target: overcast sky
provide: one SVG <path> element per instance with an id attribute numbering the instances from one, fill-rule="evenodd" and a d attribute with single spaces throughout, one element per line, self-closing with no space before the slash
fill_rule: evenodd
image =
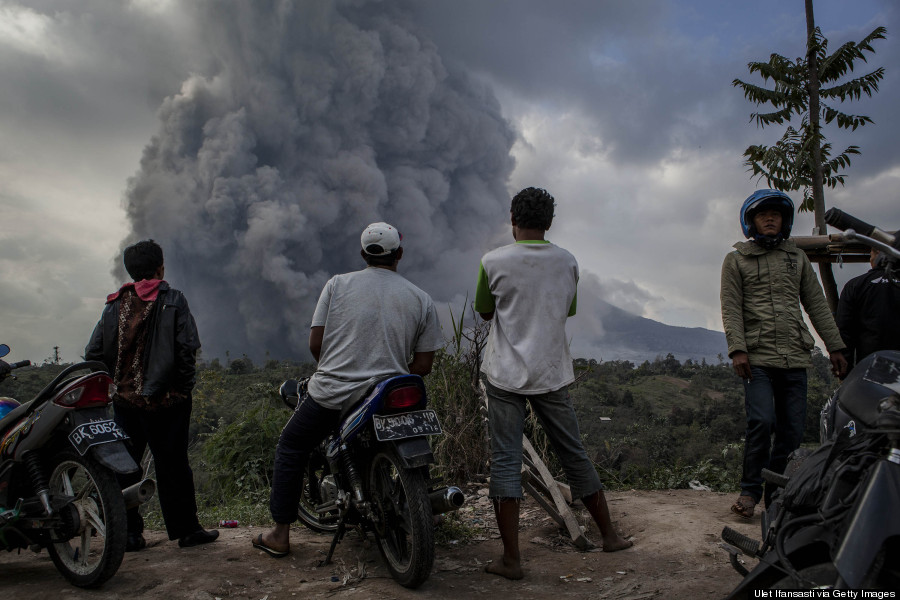
<path id="1" fill-rule="evenodd" d="M 169 283 L 188 292 L 208 356 L 261 347 L 301 358 L 313 301 L 331 270 L 349 270 L 362 224 L 383 216 L 403 230 L 410 257 L 399 268 L 445 308 L 472 298 L 479 255 L 510 238 L 507 201 L 518 189 L 532 185 L 547 188 L 559 203 L 549 239 L 571 250 L 604 299 L 622 308 L 669 324 L 722 330 L 717 287 L 722 259 L 740 235 L 737 212 L 743 198 L 766 183 L 750 180 L 741 156 L 748 144 L 776 142 L 781 128 L 757 129 L 748 119 L 754 108 L 730 82 L 750 78 L 746 64 L 775 52 L 793 58 L 804 53 L 805 19 L 802 1 L 594 0 L 469 0 L 406 2 L 199 2 L 192 0 L 0 0 L 0 340 L 13 346 L 12 359 L 44 360 L 57 344 L 65 361 L 79 357 L 108 294 L 118 288 L 123 274 L 116 270 L 124 239 L 151 236 L 165 243 Z M 887 68 L 879 94 L 844 107 L 876 121 L 850 135 L 827 130 L 836 148 L 860 145 L 844 188 L 826 192 L 826 202 L 891 230 L 900 226 L 900 151 L 897 147 L 900 39 L 900 10 L 895 0 L 816 0 L 816 19 L 833 48 L 885 25 L 888 35 L 864 69 Z M 809 235 L 813 217 L 800 214 L 793 233 Z M 837 272 L 840 283 L 865 270 L 850 264 Z M 573 319 L 573 345 L 584 336 Z M 580 298 L 580 313 L 590 312 L 591 300 Z M 275 350 L 273 336 L 288 340 Z"/>

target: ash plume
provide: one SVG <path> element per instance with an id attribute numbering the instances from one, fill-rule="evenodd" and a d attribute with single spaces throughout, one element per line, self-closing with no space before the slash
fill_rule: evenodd
<path id="1" fill-rule="evenodd" d="M 510 150 L 515 136 L 490 89 L 443 62 L 436 46 L 421 32 L 403 2 L 355 0 L 251 1 L 192 3 L 192 19 L 212 57 L 210 70 L 190 76 L 159 110 L 160 128 L 145 150 L 138 173 L 130 179 L 125 203 L 132 231 L 123 244 L 154 237 L 165 249 L 168 280 L 186 293 L 198 323 L 206 357 L 247 355 L 306 359 L 309 322 L 321 288 L 332 274 L 363 268 L 358 237 L 366 223 L 383 220 L 396 225 L 404 235 L 405 252 L 399 271 L 443 303 L 473 287 L 479 258 L 509 214 L 506 183 L 514 165 Z"/>

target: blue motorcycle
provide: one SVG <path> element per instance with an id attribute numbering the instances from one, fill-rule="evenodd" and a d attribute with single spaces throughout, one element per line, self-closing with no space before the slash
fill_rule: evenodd
<path id="1" fill-rule="evenodd" d="M 338 427 L 311 453 L 303 474 L 301 499 L 298 515 L 301 522 L 313 531 L 334 534 L 325 564 L 330 562 L 337 543 L 343 538 L 348 526 L 372 532 L 392 577 L 404 587 L 416 588 L 428 578 L 434 563 L 434 516 L 460 508 L 464 502 L 464 495 L 458 487 L 431 488 L 430 465 L 436 462 L 427 437 L 442 433 L 436 413 L 427 407 L 427 398 L 424 382 L 418 375 L 401 375 L 384 379 L 373 386 L 358 403 L 345 409 Z M 293 411 L 306 395 L 306 381 L 287 380 L 280 388 L 281 399 Z"/>

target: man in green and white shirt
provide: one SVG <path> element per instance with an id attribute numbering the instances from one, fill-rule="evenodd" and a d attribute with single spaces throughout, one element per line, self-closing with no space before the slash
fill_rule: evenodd
<path id="1" fill-rule="evenodd" d="M 565 331 L 566 318 L 576 313 L 576 287 L 579 275 L 577 262 L 571 253 L 544 239 L 518 241 L 490 252 L 483 257 L 475 299 L 475 309 L 483 315 L 493 313 L 495 317 L 482 366 L 487 381 L 496 387 L 509 391 L 526 391 L 531 394 L 543 393 L 560 389 L 574 382 L 573 366 Z"/>
<path id="2" fill-rule="evenodd" d="M 581 498 L 600 528 L 604 552 L 629 548 L 633 543 L 620 537 L 612 525 L 601 482 L 582 444 L 575 413 L 566 388 L 574 381 L 574 372 L 565 330 L 566 318 L 575 314 L 578 265 L 571 253 L 543 239 L 553 220 L 554 198 L 543 189 L 525 188 L 514 197 L 511 204 L 511 224 L 516 243 L 493 250 L 482 257 L 474 308 L 484 319 L 493 321 L 481 367 L 488 399 L 492 457 L 490 490 L 503 544 L 503 556 L 488 565 L 486 571 L 512 579 L 523 578 L 518 543 L 519 499 L 523 496 L 521 484 L 522 442 L 527 400 L 550 439 L 565 471 L 574 498 Z"/>

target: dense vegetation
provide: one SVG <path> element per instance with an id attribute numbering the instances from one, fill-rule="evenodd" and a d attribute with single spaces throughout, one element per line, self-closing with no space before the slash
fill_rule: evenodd
<path id="1" fill-rule="evenodd" d="M 636 366 L 626 361 L 597 362 L 583 359 L 575 360 L 578 380 L 571 390 L 586 447 L 608 488 L 685 488 L 693 483 L 722 491 L 736 490 L 740 472 L 744 419 L 742 386 L 728 363 L 679 362 L 671 354 Z M 280 430 L 290 415 L 276 393 L 282 380 L 310 375 L 314 365 L 271 360 L 257 366 L 247 357 L 226 361 L 201 362 L 194 398 L 192 437 L 192 456 L 199 497 L 208 519 L 237 517 L 258 522 L 265 519 L 275 446 Z M 433 372 L 427 379 L 431 406 L 440 413 L 445 434 L 433 440 L 441 474 L 448 481 L 460 484 L 487 476 L 489 455 L 481 400 L 478 394 L 478 356 L 484 344 L 484 329 L 460 331 L 437 357 Z M 810 374 L 807 443 L 817 441 L 819 410 L 836 385 L 830 374 L 828 359 L 816 350 Z M 0 395 L 30 399 L 64 366 L 47 364 L 18 371 L 18 378 L 0 384 Z M 537 423 L 532 420 L 529 432 L 537 448 L 544 451 L 550 469 L 562 473 Z"/>

